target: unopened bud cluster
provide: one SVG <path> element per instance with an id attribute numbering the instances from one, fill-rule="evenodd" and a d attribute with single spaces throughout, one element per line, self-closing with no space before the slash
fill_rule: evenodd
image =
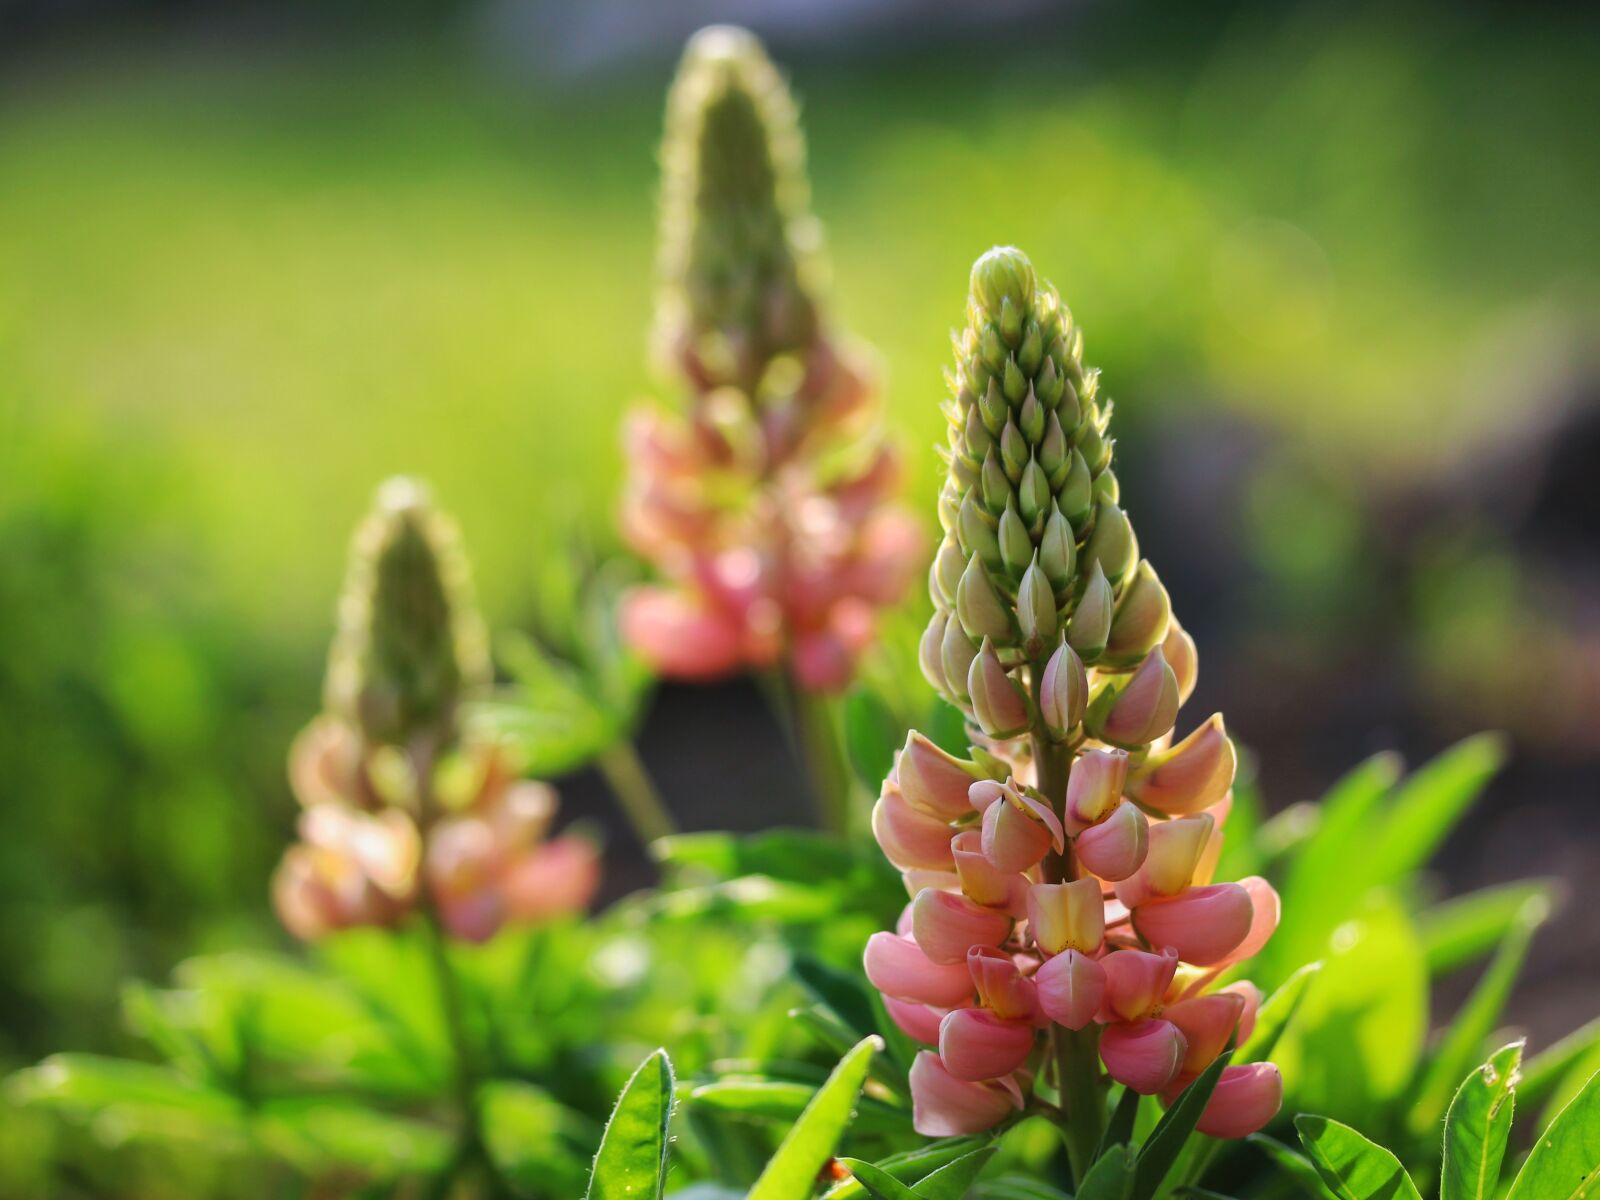
<path id="1" fill-rule="evenodd" d="M 485 941 L 506 921 L 530 921 L 585 908 L 598 882 L 597 850 L 585 839 L 571 835 L 545 840 L 556 805 L 554 792 L 542 783 L 520 780 L 506 747 L 462 736 L 460 703 L 488 683 L 487 647 L 471 594 L 468 567 L 453 525 L 432 507 L 424 489 L 412 480 L 393 480 L 382 488 L 374 511 L 357 531 L 329 669 L 326 710 L 298 737 L 290 754 L 290 783 L 302 807 L 299 841 L 289 848 L 273 879 L 273 898 L 280 918 L 293 935 L 308 940 L 351 926 L 394 924 L 421 905 L 429 906 L 449 933 L 464 940 Z"/>
<path id="2" fill-rule="evenodd" d="M 744 31 L 717 26 L 691 40 L 671 94 L 663 159 L 662 285 L 655 328 L 658 353 L 686 394 L 682 412 L 639 407 L 626 424 L 623 530 L 631 545 L 657 569 L 663 583 L 634 590 L 623 609 L 627 640 L 662 674 L 695 680 L 786 662 L 801 685 L 816 691 L 842 688 L 872 633 L 875 610 L 899 598 L 914 571 L 922 540 L 915 522 L 890 502 L 898 466 L 878 427 L 871 386 L 861 365 L 828 331 L 818 309 L 819 238 L 808 210 L 801 135 L 789 91 L 755 39 Z"/>
<path id="3" fill-rule="evenodd" d="M 938 689 L 968 713 L 976 740 L 969 759 L 954 757 L 917 732 L 910 734 L 873 812 L 873 830 L 887 857 L 903 871 L 911 900 L 896 931 L 873 935 L 865 968 L 900 1028 L 929 1047 L 911 1072 L 917 1129 L 930 1136 L 978 1132 L 1022 1109 L 1060 1031 L 1094 1031 L 1102 1078 L 1170 1100 L 1252 1026 L 1260 992 L 1248 982 L 1215 988 L 1219 975 L 1259 952 L 1278 924 L 1278 898 L 1267 881 L 1213 882 L 1237 763 L 1219 715 L 1176 742 L 1173 726 L 1196 680 L 1196 647 L 1172 617 L 1167 594 L 1138 549 L 1111 470 L 1110 404 L 1099 396 L 1097 373 L 1082 366 L 1082 333 L 1020 251 L 987 253 L 973 269 L 968 327 L 956 338 L 948 479 L 939 503 L 946 535 L 929 583 L 937 610 L 922 647 L 923 668 Z M 1277 1112 L 1283 1087 L 1275 1066 L 1228 1066 L 1198 1125 L 1203 1133 L 1234 1138 L 1257 1130 Z"/>

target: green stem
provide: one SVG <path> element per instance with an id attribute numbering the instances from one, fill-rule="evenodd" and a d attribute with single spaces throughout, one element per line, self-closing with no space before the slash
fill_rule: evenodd
<path id="1" fill-rule="evenodd" d="M 647 846 L 659 839 L 677 833 L 676 824 L 630 739 L 621 738 L 600 753 L 596 765 L 640 840 Z"/>
<path id="2" fill-rule="evenodd" d="M 823 829 L 846 838 L 852 831 L 852 774 L 846 759 L 833 704 L 827 696 L 805 690 L 791 681 L 790 691 L 800 745 L 816 795 Z"/>

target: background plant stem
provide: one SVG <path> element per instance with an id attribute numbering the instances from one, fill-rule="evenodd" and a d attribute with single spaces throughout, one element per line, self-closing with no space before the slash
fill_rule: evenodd
<path id="1" fill-rule="evenodd" d="M 623 737 L 601 752 L 596 761 L 596 765 L 640 840 L 647 846 L 658 839 L 676 834 L 678 827 L 630 739 Z"/>

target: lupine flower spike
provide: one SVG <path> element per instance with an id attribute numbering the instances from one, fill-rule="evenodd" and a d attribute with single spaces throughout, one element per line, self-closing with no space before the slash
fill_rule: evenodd
<path id="1" fill-rule="evenodd" d="M 917 524 L 889 501 L 899 470 L 878 426 L 872 389 L 860 357 L 829 328 L 819 302 L 822 261 L 817 224 L 809 212 L 803 146 L 792 96 L 755 38 L 743 30 L 714 26 L 691 39 L 670 96 L 663 153 L 661 276 L 654 341 L 657 359 L 684 399 L 677 412 L 641 405 L 626 422 L 623 531 L 635 550 L 655 567 L 663 582 L 636 589 L 625 601 L 622 627 L 629 642 L 658 672 L 677 678 L 706 680 L 746 668 L 785 665 L 799 686 L 830 693 L 849 683 L 856 658 L 871 638 L 876 609 L 899 598 L 916 570 L 923 546 Z"/>
<path id="2" fill-rule="evenodd" d="M 461 703 L 490 681 L 486 642 L 471 592 L 469 572 L 453 523 L 433 509 L 422 486 L 406 478 L 385 483 L 375 507 L 356 533 L 327 679 L 325 711 L 297 738 L 290 756 L 290 782 L 301 804 L 300 841 L 288 849 L 272 883 L 275 906 L 288 931 L 307 941 L 352 925 L 389 925 L 427 904 L 448 933 L 468 941 L 485 941 L 507 921 L 533 921 L 586 907 L 599 880 L 595 846 L 576 834 L 545 840 L 557 801 L 546 784 L 521 780 L 507 748 L 463 733 Z"/>
<path id="3" fill-rule="evenodd" d="M 882 850 L 904 873 L 912 899 L 900 932 L 876 934 L 867 948 L 866 971 L 904 1032 L 928 1046 L 911 1073 L 916 1127 L 929 1136 L 981 1132 L 1027 1106 L 1036 1084 L 1049 1087 L 1065 1111 L 1069 1145 L 1080 1168 L 1097 1141 L 1110 1081 L 1169 1102 L 1252 1025 L 1260 994 L 1249 982 L 1214 988 L 1220 974 L 1259 951 L 1277 924 L 1278 898 L 1263 879 L 1220 884 L 1211 880 L 1236 765 L 1220 715 L 1174 741 L 1180 706 L 1195 686 L 1196 654 L 1152 565 L 1141 557 L 1114 471 L 1110 403 L 1083 357 L 1083 334 L 1055 292 L 1016 249 L 995 249 L 976 263 L 950 384 L 947 477 L 938 502 L 944 536 L 929 579 L 935 612 L 920 645 L 923 670 L 935 688 L 969 717 L 970 758 L 956 759 L 913 731 L 884 786 L 872 824 Z M 1244 1137 L 1275 1115 L 1283 1092 L 1276 1066 L 1258 1063 L 1227 1067 L 1198 1127 L 1218 1137 Z"/>

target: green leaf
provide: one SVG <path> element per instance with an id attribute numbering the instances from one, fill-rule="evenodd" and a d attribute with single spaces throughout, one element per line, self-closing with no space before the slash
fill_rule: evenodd
<path id="1" fill-rule="evenodd" d="M 1446 1113 L 1444 1129 L 1444 1155 L 1441 1173 L 1440 1200 L 1492 1200 L 1497 1193 L 1500 1170 L 1514 1113 L 1514 1089 L 1524 1044 L 1519 1041 L 1500 1049 L 1461 1083 Z"/>
<path id="2" fill-rule="evenodd" d="M 997 1148 L 991 1144 L 977 1149 L 935 1170 L 913 1188 L 914 1194 L 925 1200 L 962 1200 L 977 1177 L 993 1156 Z"/>
<path id="3" fill-rule="evenodd" d="M 1506 1200 L 1583 1200 L 1596 1194 L 1596 1185 L 1600 1183 L 1600 1073 L 1596 1073 L 1541 1135 L 1506 1195 Z"/>
<path id="4" fill-rule="evenodd" d="M 843 1058 L 785 1138 L 749 1194 L 748 1200 L 809 1200 L 814 1190 L 814 1182 L 850 1123 L 853 1110 L 867 1076 L 873 1056 L 883 1043 L 874 1035 L 863 1040 Z"/>
<path id="5" fill-rule="evenodd" d="M 883 699 L 867 688 L 858 684 L 846 697 L 843 704 L 844 735 L 849 759 L 855 774 L 872 795 L 876 795 L 884 779 L 892 767 L 895 753 L 905 741 L 905 730 Z"/>
<path id="6" fill-rule="evenodd" d="M 1114 1146 L 1091 1166 L 1078 1186 L 1072 1200 L 1125 1200 L 1134 1181 L 1133 1166 L 1130 1162 L 1127 1148 L 1123 1146 Z"/>
<path id="7" fill-rule="evenodd" d="M 1323 968 L 1321 961 L 1304 964 L 1261 1004 L 1251 1036 L 1240 1049 L 1238 1057 L 1247 1063 L 1269 1060 L 1299 1009 L 1308 986 Z"/>
<path id="8" fill-rule="evenodd" d="M 1124 1087 L 1094 1155 L 1097 1159 L 1115 1145 L 1128 1145 L 1132 1140 L 1143 1097 L 1132 1089 Z"/>
<path id="9" fill-rule="evenodd" d="M 1504 740 L 1495 734 L 1480 734 L 1458 743 L 1412 774 L 1392 795 L 1380 827 L 1369 844 L 1369 853 L 1354 860 L 1364 876 L 1376 884 L 1398 881 L 1426 863 L 1481 792 L 1504 759 Z"/>
<path id="10" fill-rule="evenodd" d="M 594 1163 L 585 1200 L 659 1199 L 663 1194 L 667 1161 L 667 1132 L 673 1101 L 674 1080 L 671 1064 L 664 1050 L 657 1050 L 644 1060 L 623 1089 L 605 1129 Z"/>
<path id="11" fill-rule="evenodd" d="M 803 986 L 860 1038 L 876 1032 L 876 1019 L 868 989 L 861 977 L 834 968 L 813 955 L 802 953 L 795 957 L 793 969 Z"/>
<path id="12" fill-rule="evenodd" d="M 1339 1200 L 1421 1200 L 1419 1193 L 1398 1159 L 1390 1152 L 1344 1124 L 1324 1117 L 1302 1115 L 1294 1120 L 1302 1142 L 1325 1183 Z"/>
<path id="13" fill-rule="evenodd" d="M 974 1192 L 974 1200 L 1074 1200 L 1070 1194 L 1036 1180 L 1016 1175 L 1008 1175 L 980 1182 Z"/>
<path id="14" fill-rule="evenodd" d="M 1594 1068 L 1582 1072 L 1583 1080 L 1596 1069 L 1600 1069 L 1600 1017 L 1589 1022 L 1538 1053 L 1524 1063 L 1518 1093 L 1525 1110 L 1541 1102 L 1554 1091 L 1567 1075 L 1589 1057 L 1597 1058 Z M 1575 1095 L 1582 1080 L 1578 1079 L 1570 1091 Z"/>
<path id="15" fill-rule="evenodd" d="M 1139 1151 L 1133 1165 L 1132 1200 L 1147 1200 L 1155 1195 L 1190 1137 L 1208 1102 L 1220 1076 L 1233 1057 L 1232 1045 L 1189 1084 L 1167 1110 Z"/>
<path id="16" fill-rule="evenodd" d="M 447 1163 L 454 1146 L 449 1132 L 434 1125 L 378 1110 L 358 1099 L 339 1097 L 295 1097 L 270 1100 L 260 1106 L 252 1127 L 258 1143 L 310 1176 L 344 1168 L 391 1179 L 399 1175 L 437 1172 Z"/>
<path id="17" fill-rule="evenodd" d="M 843 1164 L 875 1200 L 918 1200 L 918 1193 L 892 1176 L 886 1171 L 870 1163 L 853 1158 L 845 1157 L 840 1160 Z"/>
<path id="18" fill-rule="evenodd" d="M 568 1108 L 545 1091 L 525 1082 L 504 1080 L 486 1084 L 477 1092 L 484 1147 L 499 1173 L 514 1184 L 532 1191 L 552 1192 L 562 1195 L 580 1195 L 586 1185 L 592 1150 L 602 1130 L 590 1117 Z"/>
<path id="19" fill-rule="evenodd" d="M 1516 921 L 1528 901 L 1539 897 L 1552 906 L 1558 889 L 1555 880 L 1531 879 L 1478 890 L 1433 906 L 1417 916 L 1417 925 L 1425 947 L 1429 973 L 1436 975 L 1460 968 L 1487 954 L 1499 944 Z"/>
<path id="20" fill-rule="evenodd" d="M 1454 1083 L 1478 1060 L 1485 1042 L 1494 1030 L 1525 959 L 1533 933 L 1549 917 L 1549 904 L 1542 896 L 1530 898 L 1507 933 L 1497 953 L 1431 1057 L 1418 1090 L 1416 1101 L 1410 1108 L 1409 1121 L 1413 1133 L 1424 1135 L 1431 1131 L 1448 1104 Z"/>
<path id="21" fill-rule="evenodd" d="M 971 1135 L 945 1138 L 880 1159 L 873 1165 L 901 1183 L 915 1183 L 942 1167 L 986 1145 L 989 1138 Z M 825 1193 L 823 1200 L 852 1200 L 865 1192 L 865 1188 L 854 1179 L 839 1182 Z"/>
<path id="22" fill-rule="evenodd" d="M 1298 1190 L 1310 1200 L 1326 1200 L 1331 1194 L 1322 1180 L 1322 1176 L 1312 1162 L 1298 1151 L 1262 1133 L 1249 1134 L 1246 1141 L 1266 1154 Z"/>
<path id="23" fill-rule="evenodd" d="M 695 1105 L 747 1119 L 795 1121 L 820 1092 L 805 1083 L 768 1079 L 728 1079 L 702 1085 L 691 1093 L 689 1099 Z M 858 1105 L 853 1127 L 863 1132 L 902 1134 L 910 1129 L 910 1113 L 871 1098 L 863 1098 Z"/>
<path id="24" fill-rule="evenodd" d="M 243 1107 L 233 1097 L 192 1081 L 166 1067 L 90 1055 L 59 1054 L 7 1080 L 7 1092 L 16 1102 L 49 1108 L 79 1119 L 93 1120 L 97 1135 L 111 1142 L 140 1138 L 204 1141 L 210 1144 L 237 1142 L 245 1131 Z"/>

